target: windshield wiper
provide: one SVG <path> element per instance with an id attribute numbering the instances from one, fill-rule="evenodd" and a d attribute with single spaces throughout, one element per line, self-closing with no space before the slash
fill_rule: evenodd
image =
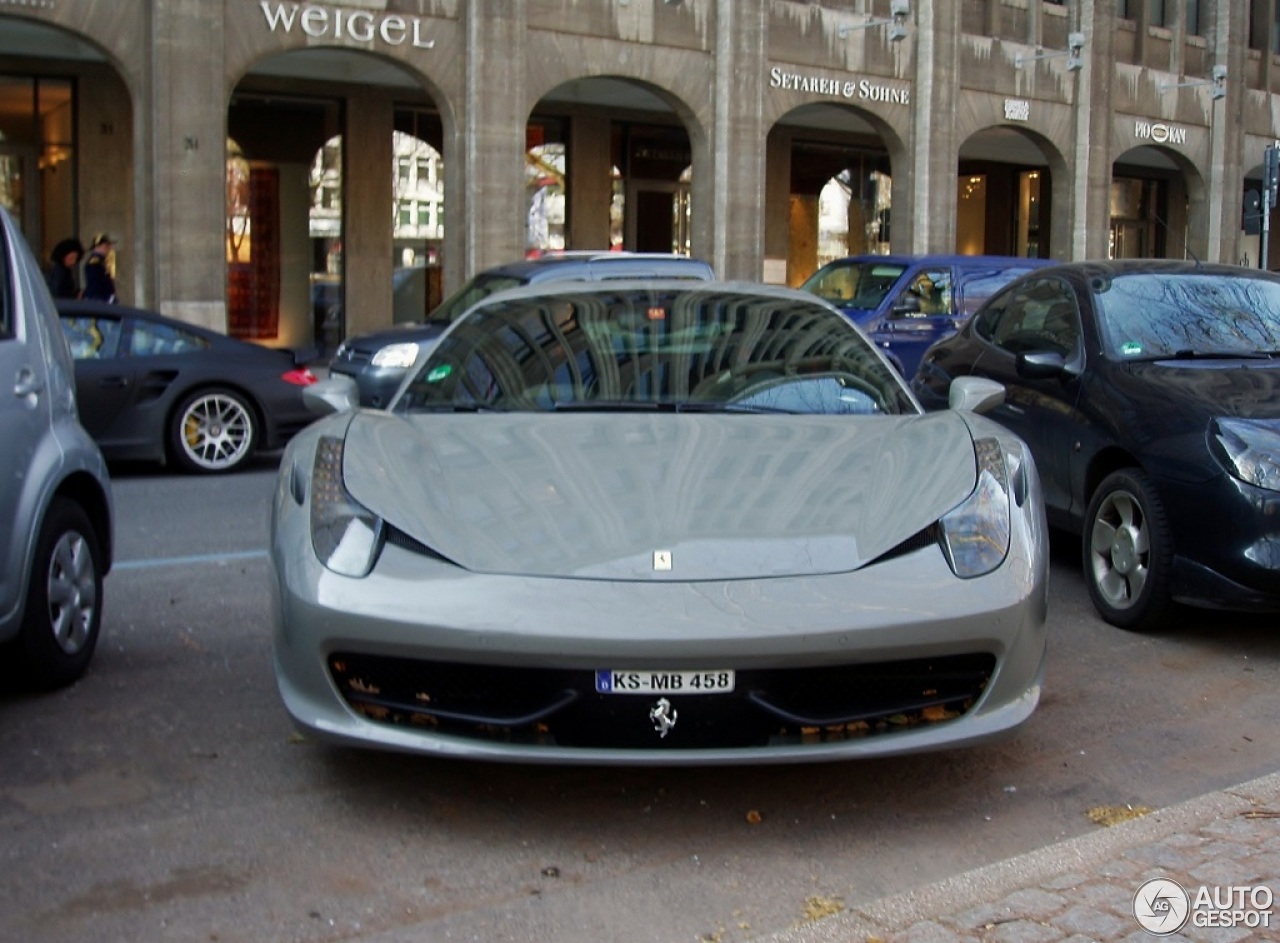
<path id="1" fill-rule="evenodd" d="M 624 400 L 575 400 L 554 401 L 551 408 L 555 411 L 584 411 L 588 412 L 597 411 L 603 412 L 614 411 L 626 412 L 633 411 L 657 411 L 670 410 L 673 404 L 654 401 Z"/>
<path id="2" fill-rule="evenodd" d="M 553 403 L 554 411 L 608 412 L 612 411 L 627 412 L 722 413 L 764 413 L 793 414 L 792 410 L 766 406 L 702 401 L 684 402 L 628 400 L 570 400 Z"/>
<path id="3" fill-rule="evenodd" d="M 502 413 L 512 411 L 508 409 L 478 402 L 435 402 L 410 406 L 402 411 L 412 413 L 437 412 L 465 413 Z"/>
<path id="4" fill-rule="evenodd" d="M 702 413 L 745 413 L 794 414 L 793 410 L 763 405 L 699 401 L 679 403 L 675 404 L 675 411 L 679 412 Z"/>
<path id="5" fill-rule="evenodd" d="M 1152 354 L 1138 358 L 1128 358 L 1129 362 L 1139 361 L 1148 362 L 1175 360 L 1267 360 L 1275 356 L 1274 352 L 1258 351 L 1202 351 L 1185 348 L 1171 352 Z"/>

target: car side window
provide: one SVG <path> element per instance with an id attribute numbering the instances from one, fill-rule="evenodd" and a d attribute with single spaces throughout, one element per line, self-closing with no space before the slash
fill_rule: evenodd
<path id="1" fill-rule="evenodd" d="M 1047 351 L 1069 356 L 1077 347 L 1080 337 L 1080 319 L 1073 292 L 1068 285 L 1056 279 L 1034 279 L 1004 293 L 983 310 L 974 324 L 974 333 L 1011 354 L 1033 351 Z"/>
<path id="2" fill-rule="evenodd" d="M 145 321 L 134 321 L 129 344 L 128 356 L 152 356 L 200 351 L 209 348 L 209 341 L 199 336 L 168 325 L 150 323 Z"/>
<path id="3" fill-rule="evenodd" d="M 966 317 L 972 316 L 984 302 L 1016 278 L 1029 272 L 1030 268 L 1005 268 L 996 270 L 986 269 L 961 275 L 958 280 L 957 303 L 956 313 Z"/>
<path id="4" fill-rule="evenodd" d="M 89 316 L 63 316 L 60 320 L 74 358 L 78 360 L 101 359 L 113 358 L 117 355 L 121 329 L 119 319 Z"/>
<path id="5" fill-rule="evenodd" d="M 10 275 L 8 261 L 8 246 L 1 228 L 0 230 L 0 340 L 8 340 L 15 337 L 15 314 L 13 308 L 13 298 L 10 287 Z"/>
<path id="6" fill-rule="evenodd" d="M 893 307 L 894 315 L 906 317 L 924 317 L 936 315 L 949 314 L 952 309 L 952 279 L 950 269 L 945 266 L 923 270 L 916 274 Z"/>

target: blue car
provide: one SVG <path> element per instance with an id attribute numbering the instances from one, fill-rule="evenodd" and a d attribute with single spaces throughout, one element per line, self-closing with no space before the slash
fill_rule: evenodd
<path id="1" fill-rule="evenodd" d="M 982 303 L 1015 278 L 1035 268 L 1050 264 L 1050 260 L 1000 256 L 946 255 L 862 255 L 835 260 L 822 267 L 800 287 L 835 305 L 868 334 L 905 378 L 913 376 L 925 350 L 935 342 L 952 335 Z"/>

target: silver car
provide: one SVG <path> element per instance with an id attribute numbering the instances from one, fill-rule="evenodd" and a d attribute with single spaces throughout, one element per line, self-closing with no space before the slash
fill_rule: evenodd
<path id="1" fill-rule="evenodd" d="M 38 688 L 69 684 L 84 672 L 92 657 L 101 624 L 103 578 L 112 564 L 112 499 L 107 469 L 100 452 L 78 421 L 72 357 L 44 280 L 22 236 L 7 213 L 0 209 L 0 400 L 0 590 L 0 664 L 21 683 Z"/>
<path id="2" fill-rule="evenodd" d="M 488 298 L 451 326 L 387 410 L 358 409 L 352 380 L 333 376 L 306 394 L 333 414 L 313 424 L 288 446 L 281 464 L 272 518 L 275 671 L 284 705 L 304 731 L 341 743 L 472 759 L 601 764 L 734 764 L 813 761 L 904 753 L 978 742 L 1009 732 L 1031 716 L 1040 696 L 1045 648 L 1047 538 L 1038 474 L 1023 441 L 975 412 L 1000 402 L 1002 386 L 970 377 L 957 382 L 951 411 L 926 415 L 889 363 L 840 312 L 809 293 L 745 284 L 640 281 L 522 288 Z"/>

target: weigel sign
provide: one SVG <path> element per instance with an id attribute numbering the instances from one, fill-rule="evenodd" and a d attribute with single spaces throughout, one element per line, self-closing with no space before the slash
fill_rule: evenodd
<path id="1" fill-rule="evenodd" d="M 409 45 L 415 48 L 430 49 L 436 42 L 423 37 L 424 22 L 420 17 L 397 14 L 377 13 L 368 10 L 332 8 L 314 4 L 260 0 L 260 6 L 270 32 L 290 34 L 299 32 L 312 39 L 350 40 L 359 43 L 380 43 L 389 46 Z"/>

